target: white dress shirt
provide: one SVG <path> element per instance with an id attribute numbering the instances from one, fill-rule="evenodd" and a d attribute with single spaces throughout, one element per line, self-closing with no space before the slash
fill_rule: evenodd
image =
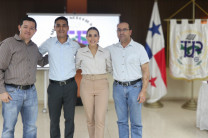
<path id="1" fill-rule="evenodd" d="M 149 59 L 147 54 L 146 51 L 142 45 L 136 42 L 131 39 L 130 43 L 124 48 L 123 47 L 120 42 L 116 44 L 110 46 L 106 48 L 109 49 L 111 56 L 113 71 L 113 76 L 115 80 L 123 82 L 129 81 L 133 81 L 143 77 L 142 76 L 141 65 L 146 63 L 149 62 Z"/>
<path id="2" fill-rule="evenodd" d="M 53 37 L 48 39 L 39 47 L 39 49 L 40 53 L 44 55 L 44 54 L 48 52 L 49 60 L 49 79 L 53 80 L 60 81 L 66 80 L 75 76 L 76 72 L 75 65 L 75 56 L 77 52 L 77 51 L 80 47 L 78 43 L 73 41 L 68 37 L 67 41 L 64 43 L 63 44 L 58 41 L 57 37 Z"/>
<path id="3" fill-rule="evenodd" d="M 106 49 L 104 49 L 101 47 L 99 45 L 96 53 L 94 57 L 93 56 L 87 45 L 86 47 L 82 48 L 79 49 L 76 56 L 76 69 L 80 69 L 82 70 L 82 74 L 104 74 L 108 72 L 111 72 L 112 68 L 110 56 L 110 52 Z"/>

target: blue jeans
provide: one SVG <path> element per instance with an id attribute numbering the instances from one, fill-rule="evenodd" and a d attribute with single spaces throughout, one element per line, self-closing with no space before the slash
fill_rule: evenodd
<path id="1" fill-rule="evenodd" d="M 36 123 L 38 111 L 38 107 L 37 94 L 35 86 L 34 86 L 31 88 L 26 90 L 22 90 L 18 88 L 13 87 L 6 85 L 6 90 L 10 95 L 12 98 L 12 100 L 11 100 L 7 103 L 2 102 L 2 113 L 4 121 L 3 126 L 2 138 L 14 138 L 14 130 L 17 120 L 19 112 L 21 112 L 23 127 L 23 138 L 36 138 L 37 136 L 37 130 Z"/>
<path id="2" fill-rule="evenodd" d="M 120 85 L 115 82 L 114 81 L 113 88 L 113 96 L 115 104 L 115 107 L 118 119 L 117 124 L 118 124 L 119 134 L 119 138 L 129 138 L 129 126 L 128 119 L 130 114 L 131 130 L 131 138 L 142 138 L 142 131 L 141 112 L 142 104 L 137 103 L 137 99 L 142 87 L 142 81 L 140 81 L 135 84 L 135 85 L 128 86 L 124 86 Z"/>

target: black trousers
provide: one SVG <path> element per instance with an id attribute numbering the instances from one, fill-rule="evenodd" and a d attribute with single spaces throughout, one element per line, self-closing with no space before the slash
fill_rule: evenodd
<path id="1" fill-rule="evenodd" d="M 50 137 L 53 138 L 61 138 L 59 122 L 60 122 L 60 118 L 62 106 L 63 106 L 65 122 L 65 138 L 73 138 L 74 130 L 74 119 L 75 109 L 77 94 L 77 85 L 75 81 L 75 79 L 67 84 L 61 86 L 61 85 L 54 83 L 50 83 L 48 89 L 48 102 L 50 121 Z"/>

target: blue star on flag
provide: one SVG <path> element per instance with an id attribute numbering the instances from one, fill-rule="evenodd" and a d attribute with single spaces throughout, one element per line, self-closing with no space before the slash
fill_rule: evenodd
<path id="1" fill-rule="evenodd" d="M 159 28 L 161 24 L 157 25 L 155 25 L 154 21 L 152 27 L 153 28 L 149 28 L 150 31 L 152 31 L 152 37 L 153 37 L 155 33 L 156 35 L 156 33 L 160 35 Z"/>

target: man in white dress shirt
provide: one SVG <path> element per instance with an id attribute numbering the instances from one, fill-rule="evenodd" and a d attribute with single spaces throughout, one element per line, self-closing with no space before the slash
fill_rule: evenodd
<path id="1" fill-rule="evenodd" d="M 76 73 L 75 64 L 75 56 L 77 51 L 80 47 L 79 44 L 71 40 L 67 34 L 69 29 L 68 23 L 68 19 L 62 16 L 56 18 L 54 24 L 54 29 L 57 35 L 58 36 L 47 39 L 39 48 L 40 53 L 44 55 L 44 54 L 48 52 L 50 69 L 49 67 L 49 75 L 50 83 L 48 87 L 48 102 L 50 121 L 50 138 L 61 138 L 60 127 L 59 125 L 60 121 L 61 112 L 62 106 L 64 111 L 65 125 L 65 131 L 64 138 L 73 138 L 74 130 L 74 121 L 75 107 L 77 95 L 77 85 L 74 78 Z"/>
<path id="2" fill-rule="evenodd" d="M 117 25 L 117 34 L 120 41 L 119 43 L 111 45 L 108 48 L 111 54 L 113 71 L 114 82 L 113 87 L 113 96 L 118 120 L 117 122 L 119 130 L 119 138 L 129 138 L 129 128 L 128 119 L 130 114 L 131 130 L 131 138 L 142 138 L 142 131 L 141 112 L 142 104 L 145 100 L 146 94 L 146 90 L 148 85 L 149 77 L 149 59 L 147 53 L 142 45 L 134 41 L 131 37 L 132 31 L 129 24 L 125 22 L 122 22 Z"/>

